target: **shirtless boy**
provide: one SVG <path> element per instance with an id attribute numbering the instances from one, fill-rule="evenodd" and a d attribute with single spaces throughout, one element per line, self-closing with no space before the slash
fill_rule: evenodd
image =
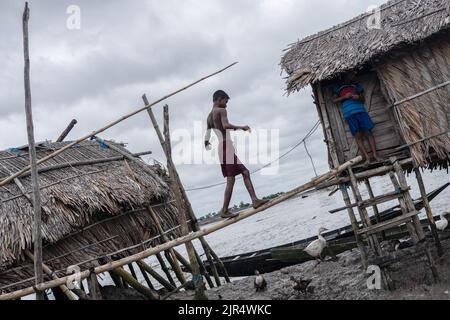
<path id="1" fill-rule="evenodd" d="M 236 155 L 230 134 L 230 130 L 252 131 L 249 126 L 237 126 L 230 123 L 227 114 L 227 104 L 230 98 L 224 91 L 220 90 L 213 94 L 213 108 L 207 119 L 207 132 L 205 138 L 205 149 L 210 150 L 211 146 L 210 142 L 211 132 L 213 129 L 219 140 L 219 146 L 218 150 L 221 163 L 222 174 L 227 180 L 227 184 L 225 192 L 223 207 L 220 212 L 221 218 L 232 218 L 238 215 L 229 213 L 229 207 L 235 182 L 235 176 L 242 175 L 246 187 L 252 200 L 253 208 L 257 209 L 269 201 L 261 200 L 257 197 L 251 180 L 249 171 L 240 161 Z"/>

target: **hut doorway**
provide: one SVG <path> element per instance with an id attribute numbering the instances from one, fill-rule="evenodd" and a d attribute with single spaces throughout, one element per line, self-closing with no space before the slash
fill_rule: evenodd
<path id="1" fill-rule="evenodd" d="M 388 158 L 395 155 L 401 158 L 404 152 L 395 150 L 404 143 L 399 131 L 392 111 L 382 91 L 379 79 L 374 71 L 367 71 L 356 76 L 355 82 L 363 86 L 364 90 L 366 108 L 376 126 L 373 131 L 376 141 L 380 156 L 384 158 Z M 333 102 L 333 98 L 335 87 L 338 81 L 331 81 L 322 85 L 322 90 L 323 100 L 329 120 L 333 137 L 335 141 L 338 158 L 341 164 L 357 156 L 359 152 L 355 139 L 352 135 L 348 125 L 343 116 L 342 109 L 340 105 Z M 370 150 L 367 140 L 366 143 L 366 150 Z"/>

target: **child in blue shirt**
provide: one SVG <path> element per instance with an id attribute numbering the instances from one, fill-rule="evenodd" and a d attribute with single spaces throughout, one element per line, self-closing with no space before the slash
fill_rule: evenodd
<path id="1" fill-rule="evenodd" d="M 372 133 L 372 129 L 374 128 L 374 124 L 365 108 L 363 91 L 364 92 L 363 86 L 349 82 L 336 86 L 333 102 L 336 103 L 342 103 L 342 107 L 343 115 L 349 125 L 352 135 L 355 137 L 357 144 L 365 159 L 366 163 L 370 163 L 370 158 L 364 144 L 364 138 L 368 139 L 370 145 L 374 160 L 378 162 L 383 161 L 378 155 L 375 139 Z"/>

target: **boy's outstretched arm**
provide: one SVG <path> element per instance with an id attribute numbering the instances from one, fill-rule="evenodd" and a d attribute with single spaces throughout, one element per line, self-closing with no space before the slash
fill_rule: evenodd
<path id="1" fill-rule="evenodd" d="M 227 110 L 225 109 L 221 109 L 220 112 L 222 125 L 225 130 L 238 130 L 249 131 L 252 129 L 248 126 L 240 126 L 232 125 L 229 121 L 227 115 Z"/>

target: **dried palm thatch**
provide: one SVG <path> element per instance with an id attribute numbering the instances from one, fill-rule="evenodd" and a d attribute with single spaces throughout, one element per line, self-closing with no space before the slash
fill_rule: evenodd
<path id="1" fill-rule="evenodd" d="M 380 7 L 381 19 L 381 29 L 368 27 L 373 15 L 369 13 L 363 14 L 349 21 L 290 45 L 287 49 L 287 53 L 282 57 L 281 66 L 288 75 L 287 84 L 288 94 L 309 84 L 333 78 L 342 73 L 359 68 L 379 57 L 400 46 L 417 42 L 427 38 L 441 31 L 448 30 L 450 25 L 450 13 L 448 0 L 395 0 L 388 2 Z"/>
<path id="2" fill-rule="evenodd" d="M 53 271 L 62 270 L 58 274 L 64 274 L 68 266 L 85 262 L 80 268 L 89 268 L 98 264 L 98 258 L 141 243 L 149 239 L 145 246 L 139 247 L 116 254 L 111 258 L 117 258 L 136 253 L 159 243 L 159 239 L 150 240 L 159 234 L 146 208 L 158 204 L 154 209 L 160 219 L 165 231 L 179 226 L 178 213 L 172 202 L 172 194 L 168 186 L 166 172 L 159 166 L 129 163 L 137 179 L 132 178 L 119 153 L 95 142 L 89 141 L 81 143 L 39 166 L 40 173 L 39 177 L 43 207 L 43 234 L 44 246 L 43 255 L 44 261 Z M 19 178 L 19 183 L 10 183 L 0 189 L 0 291 L 6 292 L 32 285 L 33 270 L 32 261 L 27 261 L 23 253 L 24 249 L 32 249 L 33 240 L 32 235 L 33 210 L 30 199 L 31 186 L 30 177 L 25 175 Z M 28 165 L 27 147 L 0 152 L 0 180 Z M 44 157 L 53 151 L 62 147 L 68 143 L 41 143 L 38 149 L 38 158 Z M 179 231 L 175 228 L 173 236 L 180 236 Z M 113 143 L 125 151 L 122 145 Z M 28 279 L 17 285 L 13 284 Z"/>

